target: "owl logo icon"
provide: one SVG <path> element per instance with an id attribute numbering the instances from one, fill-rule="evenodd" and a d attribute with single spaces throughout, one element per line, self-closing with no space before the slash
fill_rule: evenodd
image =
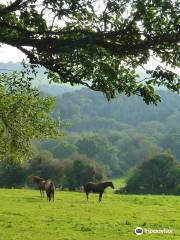
<path id="1" fill-rule="evenodd" d="M 138 235 L 142 235 L 143 233 L 143 229 L 141 227 L 137 227 L 135 230 L 135 234 Z"/>

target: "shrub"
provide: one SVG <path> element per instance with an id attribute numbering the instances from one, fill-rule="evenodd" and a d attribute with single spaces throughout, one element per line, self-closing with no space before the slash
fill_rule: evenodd
<path id="1" fill-rule="evenodd" d="M 175 160 L 173 156 L 169 154 L 163 153 L 164 154 L 159 154 L 155 156 L 150 159 L 145 161 L 137 168 L 134 171 L 127 181 L 127 184 L 125 188 L 121 190 L 121 192 L 128 193 L 160 194 L 178 194 L 178 185 L 180 182 L 180 176 L 179 165 Z"/>

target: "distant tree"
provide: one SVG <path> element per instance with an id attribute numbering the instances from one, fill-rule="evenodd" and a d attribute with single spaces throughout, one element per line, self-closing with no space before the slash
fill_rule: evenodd
<path id="1" fill-rule="evenodd" d="M 31 142 L 32 140 L 57 137 L 61 134 L 60 129 L 60 122 L 54 119 L 50 114 L 53 108 L 55 103 L 54 98 L 50 97 L 42 97 L 36 89 L 31 88 L 31 79 L 23 75 L 18 75 L 15 73 L 11 74 L 0 74 L 0 156 L 3 161 L 8 157 L 13 158 L 19 161 L 23 161 L 31 156 Z"/>
<path id="2" fill-rule="evenodd" d="M 122 191 L 129 193 L 141 193 L 162 194 L 172 194 L 176 193 L 176 189 L 177 187 L 180 183 L 180 177 L 179 164 L 176 163 L 175 158 L 171 155 L 164 153 L 165 154 L 160 154 L 155 156 L 150 159 L 145 161 L 136 169 L 134 171 L 127 181 L 127 185 Z"/>
<path id="3" fill-rule="evenodd" d="M 45 179 L 52 179 L 59 187 L 62 183 L 63 175 L 63 167 L 60 162 L 56 159 L 54 159 L 50 153 L 46 151 L 45 151 L 43 152 L 42 152 L 38 155 L 29 161 L 27 164 L 28 175 L 36 175 L 41 177 Z"/>
<path id="4" fill-rule="evenodd" d="M 165 131 L 165 126 L 162 122 L 158 121 L 149 121 L 147 122 L 143 122 L 138 125 L 138 132 L 139 132 L 145 135 L 149 136 L 154 137 L 155 140 L 156 138 L 156 143 L 159 143 L 161 140 L 163 136 L 163 134 Z"/>
<path id="5" fill-rule="evenodd" d="M 67 158 L 72 155 L 75 155 L 77 152 L 77 148 L 74 144 L 70 143 L 69 143 L 66 141 L 59 141 L 57 145 L 53 148 L 53 154 L 55 158 L 57 158 L 62 159 Z"/>
<path id="6" fill-rule="evenodd" d="M 63 158 L 68 158 L 69 156 L 74 155 L 77 153 L 77 148 L 75 144 L 70 142 L 71 138 L 67 133 L 66 135 L 66 139 L 64 138 L 58 139 L 54 139 L 42 141 L 39 147 L 40 148 L 44 150 L 46 150 L 52 153 L 54 157 L 59 159 L 60 160 L 65 159 Z"/>
<path id="7" fill-rule="evenodd" d="M 23 187 L 25 183 L 27 175 L 27 172 L 25 167 L 20 163 L 14 162 L 13 160 L 9 159 L 7 160 L 6 158 L 6 162 L 2 161 L 0 163 L 0 187 L 4 187 L 9 188 L 13 187 L 15 188 L 19 187 Z"/>
<path id="8" fill-rule="evenodd" d="M 118 151 L 116 147 L 112 145 L 112 144 L 108 139 L 107 137 L 101 135 L 97 135 L 95 134 L 91 136 L 87 136 L 79 140 L 76 145 L 77 145 L 79 153 L 84 154 L 86 154 L 88 157 L 96 159 L 99 163 L 103 164 L 107 169 L 109 175 L 115 174 L 114 175 L 120 174 L 118 175 L 122 174 L 121 166 L 121 162 L 119 160 L 118 155 Z"/>
<path id="9" fill-rule="evenodd" d="M 65 164 L 65 170 L 64 175 L 65 173 L 65 179 L 64 186 L 69 188 L 70 190 L 74 190 L 82 186 L 86 183 L 90 181 L 96 182 L 101 181 L 105 178 L 105 171 L 103 167 L 99 164 L 93 160 L 81 155 L 75 155 L 77 156 L 73 156 L 68 162 L 64 162 Z"/>
<path id="10" fill-rule="evenodd" d="M 179 132 L 177 131 L 176 133 L 172 133 L 167 135 L 164 135 L 164 136 L 161 143 L 164 149 L 170 149 L 172 153 L 176 156 L 177 159 L 180 159 L 180 130 Z"/>
<path id="11" fill-rule="evenodd" d="M 131 129 L 122 132 L 120 137 L 119 138 L 114 144 L 118 150 L 118 158 L 124 161 L 123 162 L 122 168 L 126 171 L 131 167 L 138 165 L 143 162 L 144 159 L 150 156 L 155 153 L 160 152 L 161 148 L 161 147 L 157 145 L 156 140 L 156 139 L 151 137 L 151 139 L 148 135 L 144 134 L 140 134 L 137 130 L 133 129 Z"/>
<path id="12" fill-rule="evenodd" d="M 180 131 L 180 123 L 179 125 L 180 119 L 180 108 L 176 107 L 175 106 L 174 110 L 171 115 L 168 116 L 166 123 L 166 128 L 168 129 L 168 133 L 175 133 Z M 172 104 L 176 104 L 174 101 Z"/>
<path id="13" fill-rule="evenodd" d="M 106 94 L 108 100 L 114 97 L 119 93 L 124 93 L 129 96 L 135 94 L 142 97 L 146 103 L 157 103 L 161 98 L 155 93 L 153 85 L 163 85 L 173 91 L 179 91 L 180 83 L 180 79 L 178 75 L 164 67 L 158 66 L 152 70 L 146 69 L 147 76 L 145 81 L 138 79 L 136 71 L 139 67 L 147 64 L 152 56 L 160 58 L 164 65 L 168 65 L 174 68 L 179 66 L 179 45 L 180 41 L 179 32 L 179 13 L 180 9 L 179 0 L 161 0 L 157 1 L 141 0 L 79 0 L 73 1 L 65 0 L 61 1 L 57 0 L 45 0 L 41 1 L 29 0 L 15 0 L 8 5 L 5 0 L 0 6 L 0 43 L 10 45 L 17 48 L 27 56 L 32 66 L 41 65 L 45 67 L 49 70 L 49 77 L 55 82 L 60 82 L 73 84 L 81 84 L 97 91 L 101 91 Z M 101 8 L 97 8 L 100 4 Z"/>

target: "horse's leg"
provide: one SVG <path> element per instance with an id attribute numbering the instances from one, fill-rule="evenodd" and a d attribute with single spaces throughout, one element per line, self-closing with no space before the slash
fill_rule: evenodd
<path id="1" fill-rule="evenodd" d="M 102 200 L 102 198 L 103 192 L 100 192 L 99 195 L 99 202 L 103 201 Z"/>
<path id="2" fill-rule="evenodd" d="M 86 192 L 87 202 L 88 200 L 88 194 L 90 193 Z"/>
<path id="3" fill-rule="evenodd" d="M 52 194 L 53 202 L 54 200 L 54 191 Z"/>
<path id="4" fill-rule="evenodd" d="M 40 195 L 42 199 L 42 191 L 40 187 L 39 191 L 40 189 Z"/>
<path id="5" fill-rule="evenodd" d="M 49 203 L 51 200 L 51 192 L 49 192 L 48 195 Z"/>
<path id="6" fill-rule="evenodd" d="M 53 196 L 53 192 L 51 192 L 50 195 L 50 201 L 53 200 L 54 201 L 53 197 L 54 198 Z"/>

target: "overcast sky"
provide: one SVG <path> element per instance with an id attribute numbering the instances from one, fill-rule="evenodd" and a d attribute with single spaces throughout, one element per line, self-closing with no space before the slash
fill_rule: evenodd
<path id="1" fill-rule="evenodd" d="M 8 61 L 16 62 L 20 62 L 27 57 L 20 51 L 14 47 L 13 47 L 6 45 L 2 45 L 0 48 L 0 62 L 10 62 Z"/>

